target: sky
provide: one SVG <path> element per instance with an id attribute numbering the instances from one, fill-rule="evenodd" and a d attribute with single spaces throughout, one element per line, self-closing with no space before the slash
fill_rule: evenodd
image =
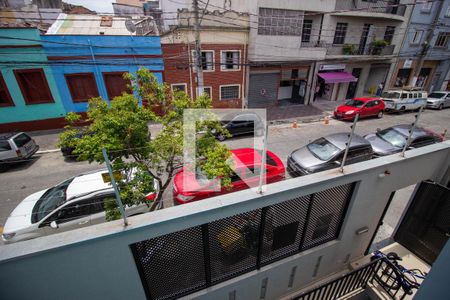
<path id="1" fill-rule="evenodd" d="M 113 12 L 113 8 L 111 3 L 116 2 L 113 0 L 64 0 L 64 2 L 76 5 L 81 5 L 91 10 L 93 10 L 97 12 L 106 12 L 111 13 Z"/>

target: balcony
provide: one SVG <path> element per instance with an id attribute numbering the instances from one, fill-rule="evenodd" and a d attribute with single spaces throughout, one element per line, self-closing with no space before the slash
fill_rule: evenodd
<path id="1" fill-rule="evenodd" d="M 396 45 L 390 45 L 384 46 L 386 45 L 372 43 L 368 45 L 362 46 L 358 44 L 347 44 L 339 45 L 329 44 L 327 47 L 327 51 L 326 55 L 329 56 L 384 56 L 393 55 L 394 50 Z"/>
<path id="2" fill-rule="evenodd" d="M 340 0 L 336 1 L 336 5 L 335 9 L 337 12 L 332 15 L 363 17 L 378 18 L 402 21 L 406 20 L 405 19 L 406 5 L 398 3 L 401 1 L 390 0 L 392 1 L 374 1 L 348 0 Z"/>

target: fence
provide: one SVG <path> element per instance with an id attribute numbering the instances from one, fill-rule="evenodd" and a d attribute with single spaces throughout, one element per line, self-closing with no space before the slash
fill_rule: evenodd
<path id="1" fill-rule="evenodd" d="M 136 243 L 130 245 L 146 294 L 148 299 L 174 299 L 240 275 L 276 261 L 338 238 L 339 234 L 355 184 L 352 183 L 335 187 L 316 193 L 296 198 L 277 204 L 247 212 Z"/>
<path id="2" fill-rule="evenodd" d="M 336 2 L 336 9 L 337 11 L 341 10 L 345 10 L 369 12 L 391 14 L 393 15 L 404 16 L 406 9 L 406 5 L 399 4 L 400 1 L 393 0 L 383 1 L 373 1 L 351 0 L 340 0 Z"/>

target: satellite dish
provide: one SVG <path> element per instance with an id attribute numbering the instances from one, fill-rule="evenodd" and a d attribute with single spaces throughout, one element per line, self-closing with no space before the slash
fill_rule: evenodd
<path id="1" fill-rule="evenodd" d="M 126 29 L 131 33 L 134 33 L 136 30 L 136 26 L 132 20 L 131 19 L 127 19 L 125 22 Z"/>

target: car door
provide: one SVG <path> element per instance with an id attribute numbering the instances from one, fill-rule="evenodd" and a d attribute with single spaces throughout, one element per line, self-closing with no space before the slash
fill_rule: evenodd
<path id="1" fill-rule="evenodd" d="M 246 133 L 248 130 L 249 125 L 249 121 L 247 119 L 246 115 L 238 115 L 240 116 L 236 116 L 230 123 L 230 127 L 231 129 L 232 130 L 228 129 L 232 135 L 238 135 Z"/>
<path id="2" fill-rule="evenodd" d="M 44 225 L 46 230 L 47 234 L 51 234 L 75 229 L 91 225 L 90 224 L 90 211 L 92 203 L 92 199 L 81 199 L 83 200 L 73 201 L 68 203 L 62 206 L 57 209 L 47 218 L 40 225 Z M 57 228 L 54 228 L 49 225 L 54 221 L 56 222 Z"/>
<path id="3" fill-rule="evenodd" d="M 375 101 L 370 101 L 366 103 L 364 111 L 365 112 L 365 116 L 371 116 L 376 115 L 375 111 L 376 109 L 376 105 Z"/>
<path id="4" fill-rule="evenodd" d="M 346 161 L 346 165 L 348 165 L 364 161 L 370 158 L 371 156 L 369 153 L 368 149 L 364 147 L 360 147 L 356 148 L 350 149 L 349 150 Z"/>
<path id="5" fill-rule="evenodd" d="M 450 93 L 448 94 L 444 97 L 444 107 L 450 107 Z"/>
<path id="6" fill-rule="evenodd" d="M 435 143 L 435 141 L 433 137 L 425 136 L 423 137 L 419 137 L 412 141 L 409 147 L 412 148 L 419 148 L 425 146 L 430 145 Z"/>
<path id="7" fill-rule="evenodd" d="M 0 142 L 0 161 L 17 157 L 17 154 L 13 150 L 8 140 L 3 140 L 1 141 Z"/>
<path id="8" fill-rule="evenodd" d="M 91 216 L 91 220 L 90 218 L 91 225 L 98 224 L 105 222 L 106 220 L 105 206 L 106 202 L 115 202 L 115 197 L 114 193 L 108 193 L 110 194 L 99 195 L 95 197 L 92 198 L 91 205 L 91 210 L 90 212 Z"/>

